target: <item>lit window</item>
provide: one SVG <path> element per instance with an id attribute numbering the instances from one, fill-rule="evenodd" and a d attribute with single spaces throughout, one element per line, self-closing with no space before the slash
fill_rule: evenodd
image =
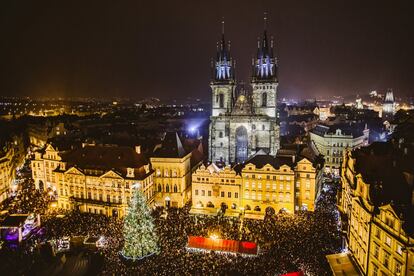
<path id="1" fill-rule="evenodd" d="M 399 255 L 402 255 L 402 246 L 398 244 L 397 246 L 397 250 L 396 250 Z"/>
<path id="2" fill-rule="evenodd" d="M 385 243 L 389 246 L 391 246 L 391 238 L 388 236 L 386 236 L 385 241 Z"/>
<path id="3" fill-rule="evenodd" d="M 288 192 L 285 196 L 285 202 L 290 202 L 290 195 Z"/>

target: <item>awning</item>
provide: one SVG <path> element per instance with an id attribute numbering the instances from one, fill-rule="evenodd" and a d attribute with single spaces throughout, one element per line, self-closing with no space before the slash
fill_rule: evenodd
<path id="1" fill-rule="evenodd" d="M 326 257 L 330 266 L 334 276 L 357 276 L 362 275 L 359 271 L 358 267 L 355 264 L 352 259 L 352 256 L 348 253 L 341 253 L 337 254 L 327 255 Z"/>

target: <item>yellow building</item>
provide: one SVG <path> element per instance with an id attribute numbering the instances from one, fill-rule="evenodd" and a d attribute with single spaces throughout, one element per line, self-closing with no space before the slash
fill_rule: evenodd
<path id="1" fill-rule="evenodd" d="M 153 202 L 154 195 L 153 182 L 153 172 L 149 163 L 143 155 L 139 146 L 134 149 L 129 147 L 105 146 L 85 145 L 81 148 L 64 152 L 58 152 L 51 145 L 47 145 L 44 153 L 38 153 L 32 162 L 34 182 L 39 184 L 43 181 L 52 187 L 56 189 L 59 208 L 71 210 L 76 209 L 82 212 L 97 213 L 112 216 L 124 216 L 132 194 L 132 187 L 138 185 L 146 196 L 149 204 Z"/>
<path id="2" fill-rule="evenodd" d="M 16 178 L 16 169 L 24 163 L 25 151 L 21 137 L 13 136 L 10 140 L 5 142 L 0 149 L 0 203 L 9 197 L 9 192 L 15 187 L 13 183 Z"/>
<path id="3" fill-rule="evenodd" d="M 339 195 L 339 208 L 344 216 L 343 225 L 345 229 L 348 248 L 359 269 L 363 275 L 414 275 L 414 205 L 412 157 L 408 153 L 407 148 L 395 146 L 391 143 L 374 143 L 368 147 L 346 152 L 342 166 L 342 189 Z"/>
<path id="4" fill-rule="evenodd" d="M 207 166 L 202 166 L 193 174 L 192 193 L 193 213 L 218 213 L 222 208 L 226 215 L 243 214 L 247 217 L 256 218 L 263 218 L 265 214 L 272 214 L 285 211 L 293 213 L 300 210 L 306 210 L 313 211 L 315 207 L 315 200 L 318 193 L 321 176 L 321 164 L 313 163 L 307 158 L 294 156 L 281 156 L 273 157 L 260 151 L 244 163 L 231 168 L 227 167 L 220 169 L 214 164 Z M 295 162 L 296 157 L 299 161 Z"/>
<path id="5" fill-rule="evenodd" d="M 198 141 L 198 147 L 191 151 L 185 149 L 180 138 L 177 133 L 172 132 L 168 132 L 160 145 L 156 146 L 153 156 L 150 158 L 152 166 L 155 172 L 154 177 L 154 189 L 156 189 L 155 202 L 156 206 L 171 207 L 183 207 L 191 198 L 191 175 L 193 168 L 199 165 L 202 160 L 202 145 L 200 141 Z"/>
<path id="6" fill-rule="evenodd" d="M 4 147 L 4 148 L 0 154 L 0 202 L 1 202 L 8 198 L 11 182 L 12 184 L 13 176 L 13 168 L 11 160 L 12 160 L 13 151 L 12 149 L 8 147 Z"/>
<path id="7" fill-rule="evenodd" d="M 192 174 L 192 213 L 205 214 L 217 214 L 221 209 L 225 209 L 227 215 L 239 215 L 242 205 L 242 177 L 236 173 L 237 172 L 229 167 L 222 169 L 218 168 L 214 163 L 207 166 L 202 165 Z"/>
<path id="8" fill-rule="evenodd" d="M 34 157 L 31 161 L 32 177 L 34 180 L 35 187 L 41 191 L 46 191 L 44 190 L 50 189 L 55 192 L 57 188 L 57 183 L 54 178 L 53 172 L 59 165 L 62 159 L 61 158 L 59 149 L 51 144 L 47 144 L 43 149 L 39 150 L 34 153 Z"/>

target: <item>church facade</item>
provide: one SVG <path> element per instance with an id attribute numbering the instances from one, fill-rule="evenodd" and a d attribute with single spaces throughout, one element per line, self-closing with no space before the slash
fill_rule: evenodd
<path id="1" fill-rule="evenodd" d="M 212 64 L 213 68 L 213 78 L 210 85 L 212 92 L 212 112 L 209 133 L 209 158 L 212 162 L 231 163 L 242 163 L 260 150 L 272 155 L 276 155 L 279 145 L 279 127 L 276 110 L 278 81 L 277 76 L 277 61 L 273 53 L 273 41 L 268 41 L 267 33 L 265 28 L 263 35 L 258 42 L 257 55 L 252 61 L 252 78 L 250 84 L 250 89 L 246 90 L 242 85 L 238 86 L 235 77 L 235 64 L 230 55 L 230 43 L 226 44 L 223 31 L 221 39 L 217 46 L 217 55 L 215 60 Z"/>

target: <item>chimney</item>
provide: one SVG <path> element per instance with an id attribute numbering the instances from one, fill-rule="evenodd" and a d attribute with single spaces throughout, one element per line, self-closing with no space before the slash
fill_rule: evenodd
<path id="1" fill-rule="evenodd" d="M 141 147 L 142 146 L 138 145 L 134 147 L 136 148 L 135 149 L 136 153 L 141 154 Z"/>
<path id="2" fill-rule="evenodd" d="M 297 156 L 293 155 L 292 156 L 292 163 L 295 163 L 295 157 Z"/>

